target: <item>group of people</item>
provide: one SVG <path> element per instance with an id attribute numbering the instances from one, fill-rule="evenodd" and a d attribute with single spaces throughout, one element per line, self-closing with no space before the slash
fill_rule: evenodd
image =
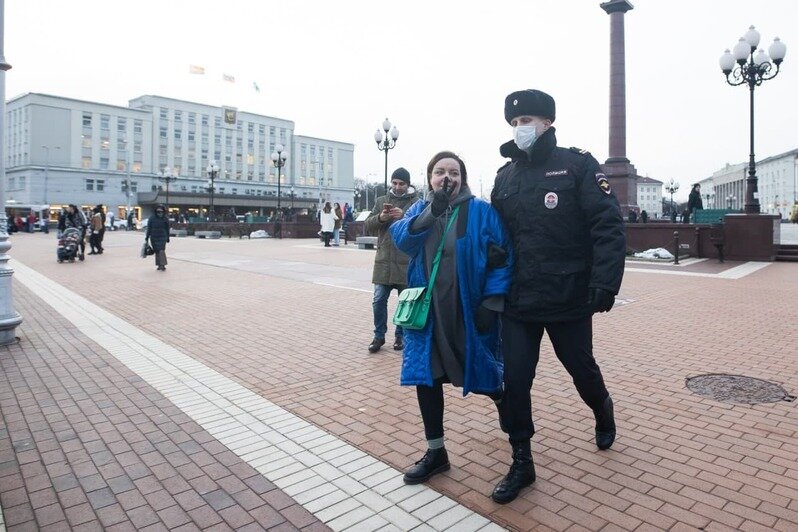
<path id="1" fill-rule="evenodd" d="M 610 448 L 616 437 L 614 405 L 592 351 L 592 315 L 612 309 L 624 272 L 625 236 L 620 206 L 596 159 L 583 149 L 558 147 L 554 130 L 555 102 L 551 96 L 535 89 L 513 92 L 505 98 L 504 117 L 513 130 L 513 140 L 501 145 L 500 154 L 509 160 L 498 172 L 489 204 L 474 196 L 469 187 L 465 162 L 456 154 L 445 150 L 434 155 L 427 166 L 428 195 L 422 200 L 412 188 L 408 171 L 399 167 L 391 176 L 391 190 L 378 200 L 365 223 L 366 231 L 379 237 L 373 272 L 373 302 L 374 334 L 367 351 L 377 353 L 385 343 L 387 328 L 387 301 L 391 292 L 421 287 L 431 306 L 422 328 L 396 328 L 393 350 L 402 350 L 401 385 L 415 386 L 428 449 L 404 474 L 405 483 L 421 483 L 450 468 L 444 437 L 444 383 L 462 388 L 464 394 L 486 395 L 495 403 L 501 429 L 507 434 L 513 455 L 509 471 L 490 495 L 496 503 L 509 503 L 537 479 L 530 444 L 535 431 L 530 396 L 544 331 L 548 334 L 556 355 L 569 373 L 580 396 L 595 416 L 595 444 L 602 450 Z"/>
<path id="2" fill-rule="evenodd" d="M 320 233 L 325 247 L 340 246 L 340 235 L 341 231 L 345 226 L 344 224 L 353 221 L 353 215 L 352 209 L 347 202 L 343 208 L 337 201 L 333 204 L 326 202 L 318 217 L 321 225 Z"/>
<path id="3" fill-rule="evenodd" d="M 105 212 L 103 204 L 97 205 L 91 210 L 91 214 L 88 219 L 86 215 L 76 204 L 69 204 L 66 208 L 62 209 L 59 214 L 57 227 L 59 235 L 69 228 L 76 228 L 80 233 L 78 259 L 82 262 L 85 258 L 85 252 L 87 236 L 91 250 L 88 255 L 102 254 L 104 250 L 102 243 L 104 238 L 105 230 Z"/>
<path id="4" fill-rule="evenodd" d="M 26 232 L 30 233 L 34 232 L 35 223 L 40 221 L 39 219 L 33 211 L 24 216 L 21 216 L 16 214 L 8 217 L 7 220 L 7 227 L 6 229 L 8 233 L 19 232 Z M 42 224 L 42 231 L 47 233 L 49 229 L 45 220 Z"/>

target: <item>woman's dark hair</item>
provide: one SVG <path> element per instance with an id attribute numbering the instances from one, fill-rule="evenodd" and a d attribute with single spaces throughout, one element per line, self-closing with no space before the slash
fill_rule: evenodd
<path id="1" fill-rule="evenodd" d="M 323 210 L 326 214 L 327 213 L 331 212 L 332 208 L 330 202 L 326 202 Z"/>
<path id="2" fill-rule="evenodd" d="M 431 178 L 434 167 L 439 161 L 446 158 L 450 158 L 455 160 L 459 163 L 461 172 L 462 184 L 461 186 L 467 186 L 467 170 L 464 161 L 456 154 L 450 151 L 441 151 L 432 157 L 427 167 L 427 183 L 429 188 L 431 188 Z"/>

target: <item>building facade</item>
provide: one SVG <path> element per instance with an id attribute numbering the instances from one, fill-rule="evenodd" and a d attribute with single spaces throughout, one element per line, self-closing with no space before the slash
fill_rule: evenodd
<path id="1" fill-rule="evenodd" d="M 231 107 L 218 107 L 147 94 L 129 101 L 129 108 L 42 94 L 29 93 L 10 100 L 7 105 L 7 197 L 17 203 L 52 203 L 54 213 L 60 206 L 72 203 L 81 206 L 106 205 L 109 211 L 121 217 L 132 208 L 138 217 L 148 215 L 157 203 L 168 203 L 173 214 L 202 215 L 209 209 L 211 195 L 208 165 L 213 160 L 220 167 L 213 182 L 213 206 L 218 214 L 251 212 L 262 215 L 273 214 L 278 206 L 314 210 L 321 199 L 352 203 L 354 182 L 353 167 L 354 144 L 295 135 L 293 121 L 241 111 Z M 288 156 L 278 178 L 271 156 L 279 143 Z"/>
<path id="2" fill-rule="evenodd" d="M 654 219 L 661 218 L 663 213 L 662 208 L 662 182 L 648 177 L 639 177 L 636 182 L 637 190 L 637 203 L 641 212 L 645 210 L 649 218 Z"/>
<path id="3" fill-rule="evenodd" d="M 794 205 L 798 200 L 798 149 L 794 149 L 756 162 L 757 187 L 761 214 L 778 214 L 784 219 L 788 218 Z M 728 164 L 712 174 L 712 176 L 701 181 L 702 193 L 707 208 L 723 208 L 743 210 L 745 205 L 746 180 L 748 172 L 748 164 L 744 163 Z"/>

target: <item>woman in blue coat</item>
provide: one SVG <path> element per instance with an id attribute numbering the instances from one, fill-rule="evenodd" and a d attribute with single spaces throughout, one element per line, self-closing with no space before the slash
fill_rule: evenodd
<path id="1" fill-rule="evenodd" d="M 431 201 L 419 201 L 408 210 L 403 218 L 392 225 L 390 230 L 397 247 L 411 257 L 408 269 L 408 287 L 427 286 L 434 258 L 441 241 L 445 241 L 432 294 L 432 304 L 426 326 L 420 330 L 405 329 L 405 343 L 401 377 L 401 385 L 415 385 L 428 446 L 425 456 L 405 472 L 404 481 L 409 484 L 417 484 L 450 467 L 443 437 L 444 383 L 462 387 L 464 396 L 470 392 L 488 395 L 497 402 L 501 400 L 503 369 L 498 336 L 498 318 L 504 307 L 504 297 L 509 292 L 512 263 L 511 245 L 499 217 L 489 204 L 473 196 L 468 187 L 466 165 L 455 153 L 446 151 L 436 154 L 428 164 L 427 175 Z M 448 231 L 450 217 L 455 218 Z"/>

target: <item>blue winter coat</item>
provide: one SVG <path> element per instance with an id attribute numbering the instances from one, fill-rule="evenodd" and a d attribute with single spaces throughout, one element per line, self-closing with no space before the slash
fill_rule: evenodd
<path id="1" fill-rule="evenodd" d="M 456 255 L 459 293 L 465 324 L 466 359 L 464 369 L 463 395 L 473 392 L 492 393 L 501 388 L 503 376 L 503 364 L 500 349 L 498 323 L 486 334 L 479 336 L 473 319 L 474 313 L 486 297 L 507 294 L 510 288 L 513 257 L 510 240 L 496 211 L 487 202 L 471 198 L 465 235 L 457 240 Z M 428 279 L 425 270 L 425 241 L 430 233 L 430 229 L 411 235 L 410 228 L 414 220 L 426 207 L 428 202 L 418 201 L 406 212 L 404 218 L 394 223 L 390 228 L 396 246 L 411 257 L 408 269 L 408 287 L 428 286 Z M 404 330 L 405 342 L 401 378 L 401 385 L 423 385 L 432 386 L 433 381 L 430 357 L 434 323 L 434 313 L 430 312 L 427 324 L 423 330 Z M 507 261 L 500 267 L 487 269 L 488 250 L 491 243 L 507 251 Z"/>

